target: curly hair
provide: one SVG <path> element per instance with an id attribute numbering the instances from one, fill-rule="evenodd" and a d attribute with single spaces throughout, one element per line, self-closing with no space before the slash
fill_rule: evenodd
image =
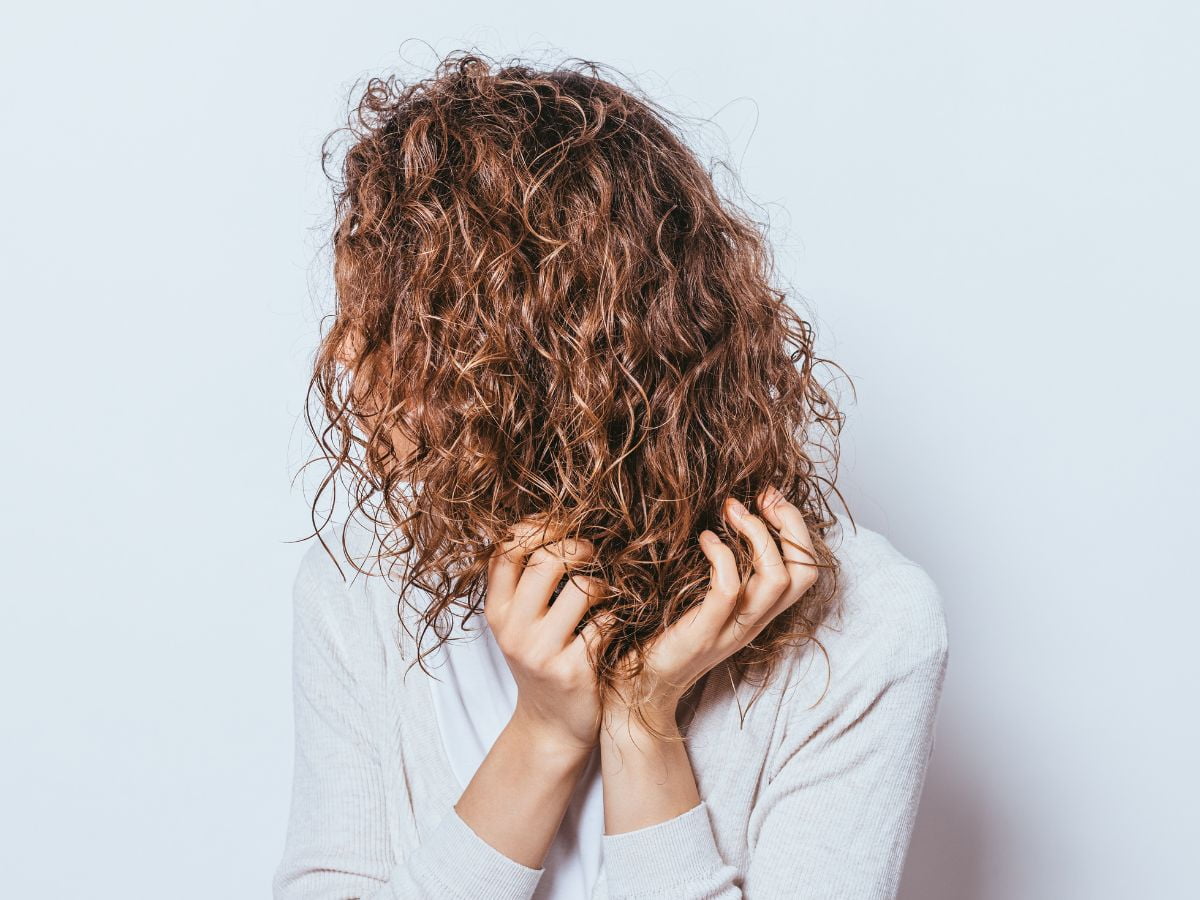
<path id="1" fill-rule="evenodd" d="M 518 520 L 535 516 L 548 524 L 544 544 L 569 537 L 591 541 L 595 556 L 574 570 L 601 579 L 610 593 L 596 608 L 614 613 L 592 653 L 603 694 L 616 674 L 640 671 L 648 643 L 704 597 L 711 569 L 696 536 L 710 528 L 732 548 L 747 579 L 753 550 L 720 515 L 727 495 L 751 506 L 756 492 L 772 484 L 803 511 L 819 555 L 817 583 L 725 664 L 765 684 L 785 647 L 816 641 L 815 630 L 838 606 L 838 560 L 824 539 L 836 521 L 827 498 L 835 488 L 842 414 L 816 374 L 813 330 L 774 286 L 765 229 L 722 195 L 667 111 L 636 89 L 602 76 L 608 67 L 576 58 L 547 71 L 516 59 L 496 64 L 477 52 L 457 51 L 441 60 L 430 77 L 406 83 L 394 75 L 371 78 L 323 149 L 327 162 L 336 137 L 345 142 L 334 174 L 333 268 L 337 312 L 317 351 L 305 417 L 330 468 L 312 505 L 342 470 L 350 473 L 355 515 L 365 509 L 379 534 L 379 561 L 404 562 L 397 597 L 417 610 L 421 631 L 449 640 L 452 607 L 470 616 L 482 611 L 488 559 Z M 309 407 L 315 397 L 325 424 L 318 427 Z M 397 453 L 395 434 L 410 442 L 411 453 Z"/>

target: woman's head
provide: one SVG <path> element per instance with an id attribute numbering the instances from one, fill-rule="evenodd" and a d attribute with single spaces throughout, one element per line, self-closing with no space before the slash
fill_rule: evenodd
<path id="1" fill-rule="evenodd" d="M 329 425 L 316 433 L 335 470 L 351 473 L 357 505 L 380 525 L 381 555 L 403 562 L 403 594 L 440 638 L 456 601 L 479 609 L 489 555 L 519 519 L 537 516 L 555 524 L 552 537 L 586 538 L 595 548 L 591 573 L 608 583 L 616 624 L 601 644 L 597 664 L 602 675 L 629 652 L 631 657 L 703 595 L 710 569 L 696 539 L 708 527 L 734 547 L 747 573 L 750 550 L 723 521 L 720 507 L 728 495 L 746 502 L 772 483 L 806 513 L 825 570 L 807 597 L 773 622 L 735 662 L 772 662 L 785 644 L 809 637 L 835 600 L 836 559 L 821 538 L 835 520 L 828 505 L 842 416 L 815 374 L 812 331 L 772 285 L 770 254 L 760 227 L 720 195 L 709 174 L 655 103 L 603 77 L 592 62 L 546 70 L 516 63 L 498 66 L 471 52 L 450 55 L 425 80 L 372 79 L 354 108 L 337 180 L 333 241 L 337 312 L 319 350 L 312 385 Z"/>

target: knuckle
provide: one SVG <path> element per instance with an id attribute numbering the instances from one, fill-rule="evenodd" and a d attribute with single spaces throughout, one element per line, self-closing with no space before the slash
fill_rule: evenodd
<path id="1" fill-rule="evenodd" d="M 712 591 L 720 599 L 731 602 L 737 599 L 740 592 L 740 583 L 730 579 L 721 579 L 713 585 Z"/>
<path id="2" fill-rule="evenodd" d="M 579 671 L 573 660 L 559 654 L 545 662 L 543 672 L 556 683 L 569 687 L 576 685 L 579 680 Z"/>
<path id="3" fill-rule="evenodd" d="M 749 519 L 751 527 L 756 538 L 765 543 L 774 541 L 772 530 L 763 518 L 756 516 L 751 516 Z"/>
<path id="4" fill-rule="evenodd" d="M 548 644 L 543 640 L 532 640 L 526 654 L 526 659 L 529 665 L 544 676 L 556 677 L 561 663 L 561 654 L 558 648 Z"/>
<path id="5" fill-rule="evenodd" d="M 559 558 L 546 547 L 539 547 L 530 554 L 529 558 L 528 565 L 535 567 L 548 566 L 559 562 Z"/>
<path id="6" fill-rule="evenodd" d="M 591 558 L 595 551 L 594 543 L 586 539 L 575 539 L 569 538 L 559 543 L 564 558 L 575 560 L 585 560 Z"/>
<path id="7" fill-rule="evenodd" d="M 776 594 L 781 594 L 789 588 L 792 584 L 792 579 L 781 566 L 775 566 L 766 570 L 762 576 L 762 582 L 765 588 Z"/>
<path id="8" fill-rule="evenodd" d="M 524 549 L 529 539 L 536 534 L 537 529 L 530 519 L 523 519 L 511 526 L 508 539 L 503 542 L 503 546 L 509 551 L 515 550 L 519 551 Z"/>

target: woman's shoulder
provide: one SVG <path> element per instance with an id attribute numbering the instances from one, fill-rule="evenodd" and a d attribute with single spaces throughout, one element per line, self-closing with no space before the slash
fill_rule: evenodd
<path id="1" fill-rule="evenodd" d="M 836 645 L 843 655 L 850 654 L 882 667 L 898 669 L 929 659 L 944 662 L 948 654 L 949 635 L 944 603 L 940 589 L 923 565 L 905 555 L 882 533 L 841 519 L 827 539 L 840 564 L 839 591 L 840 613 L 824 625 L 819 634 L 822 640 Z"/>
<path id="2" fill-rule="evenodd" d="M 298 563 L 293 584 L 294 613 L 298 625 L 318 625 L 342 635 L 348 640 L 367 640 L 378 635 L 383 619 L 381 611 L 384 605 L 395 615 L 395 598 L 384 600 L 379 567 L 377 538 L 374 530 L 354 519 L 330 522 L 311 538 Z"/>

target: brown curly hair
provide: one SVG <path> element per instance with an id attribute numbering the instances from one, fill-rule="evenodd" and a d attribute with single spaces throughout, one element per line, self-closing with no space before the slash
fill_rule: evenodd
<path id="1" fill-rule="evenodd" d="M 822 567 L 816 584 L 729 662 L 740 677 L 756 671 L 764 685 L 785 646 L 804 644 L 837 606 L 838 560 L 823 539 L 836 520 L 827 501 L 836 477 L 842 415 L 815 373 L 814 332 L 770 282 L 773 267 L 764 229 L 721 194 L 666 110 L 637 90 L 600 76 L 609 68 L 576 57 L 549 71 L 518 60 L 495 64 L 476 51 L 456 51 L 439 62 L 432 76 L 406 84 L 395 75 L 371 78 L 353 105 L 348 124 L 328 136 L 324 159 L 338 137 L 345 143 L 334 181 L 333 252 L 337 310 L 317 352 L 305 417 L 330 467 L 312 507 L 341 470 L 350 472 L 355 515 L 366 509 L 379 534 L 379 560 L 404 561 L 397 595 L 418 610 L 421 629 L 447 640 L 454 606 L 471 615 L 482 611 L 488 559 L 520 518 L 540 517 L 549 524 L 545 543 L 567 537 L 592 541 L 595 557 L 578 571 L 603 580 L 611 594 L 597 607 L 615 614 L 592 657 L 604 692 L 621 664 L 639 670 L 647 644 L 703 597 L 711 569 L 696 540 L 701 529 L 712 529 L 732 548 L 747 579 L 752 549 L 720 515 L 727 495 L 752 507 L 755 493 L 773 483 L 805 513 Z M 412 444 L 411 454 L 397 453 L 394 432 Z M 309 407 L 315 397 L 325 424 L 318 427 Z"/>

